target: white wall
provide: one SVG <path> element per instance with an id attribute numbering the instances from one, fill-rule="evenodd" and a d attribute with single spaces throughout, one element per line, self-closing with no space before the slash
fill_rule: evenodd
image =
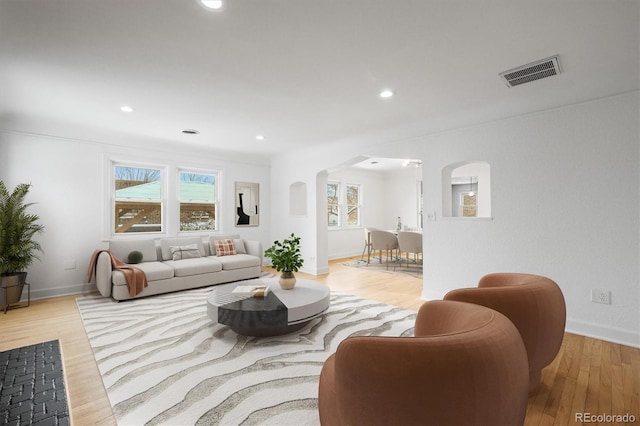
<path id="1" fill-rule="evenodd" d="M 418 228 L 418 183 L 422 178 L 422 168 L 411 167 L 400 171 L 392 171 L 384 173 L 384 215 L 382 229 L 396 229 L 397 217 L 400 216 L 403 227 Z"/>
<path id="2" fill-rule="evenodd" d="M 640 316 L 638 214 L 640 204 L 637 184 L 639 171 L 638 93 L 635 93 L 427 137 L 423 143 L 434 148 L 425 159 L 425 180 L 431 184 L 425 189 L 427 210 L 441 211 L 443 207 L 435 181 L 445 165 L 469 158 L 479 158 L 491 164 L 492 200 L 492 220 L 444 220 L 426 223 L 424 298 L 440 298 L 452 288 L 473 285 L 485 272 L 516 271 L 537 273 L 551 277 L 561 286 L 567 302 L 568 318 L 567 329 L 640 346 Z M 593 287 L 612 291 L 612 305 L 601 305 L 590 302 L 590 292 Z M 452 265 L 450 260 L 456 256 L 465 259 L 465 268 Z"/>
<path id="3" fill-rule="evenodd" d="M 595 101 L 402 141 L 371 137 L 344 141 L 279 156 L 272 161 L 273 204 L 280 202 L 279 193 L 285 193 L 289 183 L 299 180 L 308 182 L 310 188 L 322 188 L 323 171 L 357 156 L 406 157 L 422 159 L 425 188 L 425 212 L 437 211 L 437 221 L 425 222 L 424 241 L 425 270 L 423 295 L 425 299 L 440 298 L 449 290 L 465 286 L 474 286 L 483 274 L 501 271 L 531 272 L 546 275 L 558 282 L 567 300 L 567 330 L 640 347 L 640 181 L 639 92 L 634 92 Z M 491 168 L 492 219 L 442 219 L 442 170 L 445 166 L 470 160 L 488 162 Z M 326 271 L 327 243 L 315 218 L 327 209 L 320 196 L 316 201 L 310 194 L 310 215 L 294 223 L 273 221 L 273 231 L 280 234 L 293 227 L 306 243 L 303 254 L 309 261 L 308 271 Z M 612 291 L 612 305 L 596 304 L 590 301 L 591 288 L 601 288 Z"/>
<path id="4" fill-rule="evenodd" d="M 86 284 L 86 275 L 91 254 L 95 249 L 107 247 L 104 230 L 107 213 L 109 209 L 105 165 L 109 156 L 136 161 L 146 161 L 176 167 L 189 167 L 222 170 L 221 195 L 224 205 L 220 219 L 221 233 L 237 233 L 244 237 L 261 241 L 263 245 L 270 244 L 269 225 L 271 221 L 269 167 L 267 160 L 264 164 L 243 162 L 239 159 L 209 152 L 184 152 L 166 151 L 157 146 L 135 148 L 48 136 L 40 136 L 4 130 L 0 132 L 0 178 L 11 188 L 22 182 L 33 184 L 27 201 L 38 203 L 33 206 L 33 212 L 39 214 L 46 231 L 38 238 L 44 250 L 40 261 L 35 261 L 28 270 L 28 281 L 31 285 L 31 298 L 40 298 L 91 290 L 93 286 Z M 234 223 L 235 212 L 234 199 L 234 181 L 260 182 L 261 225 L 256 227 L 235 228 Z M 74 260 L 77 268 L 68 270 L 64 269 L 65 261 Z"/>

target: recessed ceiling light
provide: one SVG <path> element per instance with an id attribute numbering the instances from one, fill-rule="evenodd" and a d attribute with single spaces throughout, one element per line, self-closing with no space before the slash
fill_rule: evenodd
<path id="1" fill-rule="evenodd" d="M 182 130 L 183 135 L 184 134 L 195 135 L 201 133 L 197 130 L 193 129 L 184 129 L 186 130 Z"/>
<path id="2" fill-rule="evenodd" d="M 200 3 L 204 6 L 209 9 L 216 10 L 220 10 L 222 9 L 224 4 L 223 0 L 200 0 Z"/>
<path id="3" fill-rule="evenodd" d="M 258 140 L 264 140 L 265 138 L 265 136 L 263 135 L 257 135 L 256 138 Z"/>
<path id="4" fill-rule="evenodd" d="M 379 95 L 382 98 L 389 98 L 393 96 L 394 95 L 393 91 L 387 89 L 380 92 Z"/>
<path id="5" fill-rule="evenodd" d="M 120 107 L 120 110 L 124 112 L 134 112 L 135 110 L 134 108 L 130 106 L 125 105 Z"/>

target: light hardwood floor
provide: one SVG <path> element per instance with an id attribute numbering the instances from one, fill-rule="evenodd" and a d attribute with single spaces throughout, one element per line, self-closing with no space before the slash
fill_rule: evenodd
<path id="1" fill-rule="evenodd" d="M 640 423 L 640 349 L 625 346 L 567 333 L 559 353 L 554 362 L 543 371 L 542 386 L 529 400 L 525 425 L 576 425 L 576 413 L 635 415 L 636 424 Z M 72 421 L 75 426 L 94 425 L 112 425 L 116 423 L 76 306 L 75 295 L 31 302 L 31 307 L 11 310 L 6 315 L 0 314 L 0 351 L 59 338 L 62 347 Z M 330 263 L 330 274 L 318 277 L 302 274 L 298 276 L 323 282 L 335 289 L 416 311 L 423 302 L 420 298 L 423 280 L 406 274 L 395 274 L 343 266 L 339 260 Z"/>

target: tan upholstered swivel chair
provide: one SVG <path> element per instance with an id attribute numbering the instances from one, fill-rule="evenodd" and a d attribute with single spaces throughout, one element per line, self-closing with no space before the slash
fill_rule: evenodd
<path id="1" fill-rule="evenodd" d="M 453 290 L 445 295 L 444 299 L 474 303 L 492 308 L 502 313 L 510 319 L 518 329 L 526 347 L 529 361 L 530 387 L 530 392 L 534 392 L 540 384 L 541 378 L 541 370 L 552 362 L 557 355 L 563 339 L 566 319 L 566 309 L 565 302 L 561 289 L 553 280 L 539 275 L 512 273 L 495 273 L 482 277 L 477 288 L 470 288 Z"/>
<path id="2" fill-rule="evenodd" d="M 406 257 L 407 267 L 409 267 L 410 256 L 413 255 L 413 259 L 415 264 L 418 268 L 422 268 L 422 246 L 423 244 L 422 233 L 399 231 L 397 237 L 398 241 L 399 261 L 394 264 L 394 270 L 398 263 L 402 264 L 403 258 L 403 253 Z"/>
<path id="3" fill-rule="evenodd" d="M 503 315 L 486 307 L 466 303 L 446 301 L 431 301 L 423 304 L 418 313 L 415 326 L 415 337 L 394 337 L 364 336 L 350 337 L 341 342 L 336 352 L 327 359 L 321 373 L 319 385 L 319 411 L 321 424 L 326 426 L 349 425 L 503 425 L 514 426 L 523 424 L 528 400 L 528 380 L 526 351 L 516 327 Z"/>
<path id="4" fill-rule="evenodd" d="M 389 260 L 398 248 L 398 241 L 396 235 L 390 232 L 382 230 L 370 230 L 371 251 L 374 252 L 378 250 L 380 254 L 380 262 L 382 262 L 382 251 L 385 251 L 386 255 L 386 266 L 388 270 Z"/>
<path id="5" fill-rule="evenodd" d="M 368 228 L 364 228 L 364 245 L 363 254 L 362 252 L 361 260 L 363 260 L 365 252 L 367 253 L 367 263 L 371 262 L 370 261 L 370 257 L 372 249 L 371 246 L 371 236 L 370 234 L 372 230 L 377 230 L 377 228 L 374 228 L 370 227 Z"/>

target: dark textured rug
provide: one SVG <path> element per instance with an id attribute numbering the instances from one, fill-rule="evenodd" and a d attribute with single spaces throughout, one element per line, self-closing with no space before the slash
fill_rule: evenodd
<path id="1" fill-rule="evenodd" d="M 56 340 L 0 352 L 0 424 L 20 426 L 25 425 L 69 425 L 70 421 L 59 341 Z"/>

